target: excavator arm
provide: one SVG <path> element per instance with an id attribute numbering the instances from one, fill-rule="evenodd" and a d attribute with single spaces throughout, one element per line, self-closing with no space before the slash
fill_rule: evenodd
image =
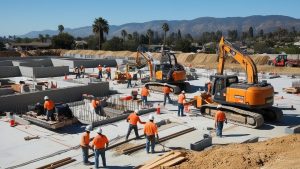
<path id="1" fill-rule="evenodd" d="M 232 44 L 224 39 L 224 37 L 222 37 L 220 41 L 219 46 L 218 61 L 219 61 L 218 65 L 217 74 L 219 75 L 223 75 L 224 66 L 225 60 L 225 56 L 229 53 L 242 67 L 245 70 L 248 84 L 249 83 L 256 84 L 258 83 L 257 69 L 255 64 L 252 59 L 248 56 L 243 54 L 243 53 L 238 50 L 234 48 Z"/>
<path id="2" fill-rule="evenodd" d="M 142 65 L 140 57 L 140 55 L 143 56 L 143 57 L 146 61 L 147 62 L 150 73 L 150 80 L 152 80 L 153 76 L 153 68 L 152 59 L 149 55 L 148 57 L 144 55 L 141 51 L 138 50 L 137 52 L 136 59 L 136 63 L 139 67 L 140 66 Z"/>

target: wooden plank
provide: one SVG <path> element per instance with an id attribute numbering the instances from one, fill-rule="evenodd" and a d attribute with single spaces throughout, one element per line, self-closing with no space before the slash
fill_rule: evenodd
<path id="1" fill-rule="evenodd" d="M 159 156 L 155 158 L 150 160 L 151 161 L 146 162 L 145 165 L 140 168 L 141 169 L 145 169 L 149 166 L 155 163 L 156 162 L 157 162 L 162 159 L 167 157 L 168 156 L 172 155 L 176 152 L 172 151 L 170 152 L 168 152 L 163 155 L 164 156 Z"/>
<path id="2" fill-rule="evenodd" d="M 66 165 L 75 161 L 77 161 L 75 159 L 72 159 L 65 161 L 54 165 L 46 168 L 47 169 L 53 169 L 58 168 L 62 166 Z"/>
<path id="3" fill-rule="evenodd" d="M 172 155 L 168 156 L 167 157 L 160 160 L 146 167 L 148 169 L 156 168 L 157 167 L 172 160 L 181 156 L 182 156 L 182 153 L 180 152 L 176 152 Z"/>
<path id="4" fill-rule="evenodd" d="M 36 168 L 37 169 L 41 169 L 46 168 L 59 163 L 66 161 L 71 160 L 71 157 L 70 157 L 63 159 L 49 164 Z"/>
<path id="5" fill-rule="evenodd" d="M 177 158 L 176 158 L 168 162 L 161 165 L 163 167 L 170 167 L 180 163 L 186 160 L 186 157 L 179 157 Z"/>

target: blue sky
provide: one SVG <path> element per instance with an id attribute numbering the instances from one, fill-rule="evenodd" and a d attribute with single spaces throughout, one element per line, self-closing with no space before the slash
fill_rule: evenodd
<path id="1" fill-rule="evenodd" d="M 0 32 L 0 36 L 9 35 L 21 35 L 33 30 L 57 29 L 57 25 L 62 24 L 68 28 L 74 28 L 92 25 L 94 19 L 101 16 L 109 21 L 109 24 L 116 25 L 132 22 L 144 22 L 154 20 L 180 20 L 184 19 L 188 20 L 203 16 L 220 17 L 249 16 L 252 15 L 283 15 L 300 18 L 300 14 L 299 10 L 300 4 L 300 0 L 213 0 L 0 0 L 0 15 L 1 19 Z"/>

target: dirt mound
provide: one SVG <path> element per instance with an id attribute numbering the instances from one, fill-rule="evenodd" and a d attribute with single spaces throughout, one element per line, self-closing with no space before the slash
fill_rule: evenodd
<path id="1" fill-rule="evenodd" d="M 0 51 L 0 57 L 13 57 L 11 56 L 16 57 L 18 57 L 22 55 L 18 52 L 14 51 Z"/>
<path id="2" fill-rule="evenodd" d="M 204 168 L 208 169 L 213 168 L 225 168 L 238 169 L 242 168 L 246 169 L 263 168 L 300 168 L 300 134 L 296 135 L 291 135 L 279 138 L 275 138 L 267 141 L 249 144 L 234 144 L 226 146 L 216 146 L 209 150 L 201 152 L 188 151 L 188 160 L 172 168 L 190 169 L 191 168 Z"/>

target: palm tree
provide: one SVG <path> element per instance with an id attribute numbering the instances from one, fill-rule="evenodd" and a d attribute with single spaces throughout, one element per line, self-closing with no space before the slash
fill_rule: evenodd
<path id="1" fill-rule="evenodd" d="M 60 34 L 64 31 L 64 26 L 62 25 L 58 25 L 58 29 Z"/>
<path id="2" fill-rule="evenodd" d="M 127 31 L 123 29 L 121 32 L 121 36 L 123 37 L 123 42 L 125 42 L 125 38 L 127 37 Z"/>
<path id="3" fill-rule="evenodd" d="M 166 23 L 165 22 L 162 26 L 162 28 L 164 32 L 164 46 L 166 43 L 166 34 L 169 30 L 169 25 Z"/>
<path id="4" fill-rule="evenodd" d="M 42 43 L 44 42 L 44 36 L 41 34 L 39 34 L 39 38 Z"/>
<path id="5" fill-rule="evenodd" d="M 148 29 L 147 32 L 147 36 L 149 40 L 149 45 L 150 47 L 151 43 L 154 33 L 151 29 Z"/>
<path id="6" fill-rule="evenodd" d="M 103 33 L 104 33 L 108 34 L 109 30 L 109 28 L 108 21 L 104 19 L 101 17 L 97 18 L 96 18 L 93 25 L 93 31 L 94 33 L 98 33 L 99 35 L 99 50 L 101 50 L 101 47 L 103 39 Z"/>
<path id="7" fill-rule="evenodd" d="M 46 42 L 50 39 L 50 35 L 48 34 L 45 35 L 46 41 Z"/>

